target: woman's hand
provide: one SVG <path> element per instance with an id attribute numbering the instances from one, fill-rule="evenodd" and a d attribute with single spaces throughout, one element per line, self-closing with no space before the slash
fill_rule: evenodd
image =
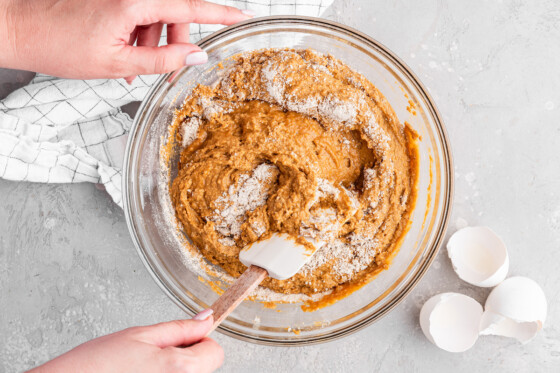
<path id="1" fill-rule="evenodd" d="M 90 372 L 94 373 L 115 372 L 129 372 L 133 373 L 150 372 L 210 372 L 220 367 L 223 361 L 223 350 L 214 340 L 204 337 L 211 327 L 214 320 L 210 317 L 203 321 L 191 320 L 172 321 L 144 327 L 134 327 L 89 341 L 31 371 L 32 372 Z M 183 348 L 179 346 L 189 346 Z"/>
<path id="2" fill-rule="evenodd" d="M 189 43 L 189 23 L 229 25 L 252 17 L 255 13 L 199 0 L 130 0 L 0 0 L 0 67 L 14 68 L 39 72 L 65 78 L 108 78 L 131 77 L 141 74 L 157 74 L 173 71 L 183 66 L 205 63 L 208 57 L 198 46 Z M 164 24 L 167 24 L 167 46 L 157 47 Z"/>

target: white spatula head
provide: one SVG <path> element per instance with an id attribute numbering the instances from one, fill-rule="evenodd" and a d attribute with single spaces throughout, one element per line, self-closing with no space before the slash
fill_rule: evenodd
<path id="1" fill-rule="evenodd" d="M 321 247 L 323 243 L 318 241 L 308 240 L 316 248 L 313 252 L 306 247 L 297 243 L 287 235 L 283 234 L 275 234 L 267 240 L 257 242 L 242 250 L 239 257 L 241 262 L 248 267 L 254 265 L 266 269 L 270 277 L 280 280 L 288 279 L 297 273 L 311 258 L 315 251 Z"/>

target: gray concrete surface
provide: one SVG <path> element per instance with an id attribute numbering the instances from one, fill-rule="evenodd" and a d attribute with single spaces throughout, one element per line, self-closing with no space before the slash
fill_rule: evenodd
<path id="1" fill-rule="evenodd" d="M 527 275 L 541 284 L 549 300 L 549 316 L 542 333 L 526 345 L 501 337 L 482 337 L 470 351 L 460 354 L 444 353 L 425 340 L 417 321 L 420 307 L 427 298 L 442 291 L 463 292 L 483 302 L 488 292 L 458 280 L 443 249 L 425 278 L 399 307 L 379 322 L 358 333 L 332 343 L 302 348 L 278 348 L 257 346 L 216 334 L 227 355 L 222 372 L 380 371 L 385 372 L 476 372 L 480 371 L 527 372 L 560 371 L 560 272 L 560 120 L 560 3 L 553 1 L 526 2 L 520 1 L 337 1 L 328 12 L 328 17 L 354 27 L 376 38 L 402 57 L 428 87 L 443 115 L 452 143 L 456 168 L 456 196 L 449 234 L 464 223 L 490 226 L 505 239 L 511 258 L 511 275 Z M 35 366 L 93 337 L 138 324 L 148 324 L 182 317 L 182 313 L 156 286 L 138 258 L 127 231 L 122 211 L 102 192 L 89 185 L 42 185 L 0 181 L 0 372 L 16 372 Z M 1 72 L 3 82 L 18 82 L 17 73 Z M 1 94 L 15 87 L 0 83 Z"/>

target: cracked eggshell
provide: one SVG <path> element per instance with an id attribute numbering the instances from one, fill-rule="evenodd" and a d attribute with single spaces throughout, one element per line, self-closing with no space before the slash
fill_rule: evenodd
<path id="1" fill-rule="evenodd" d="M 473 285 L 481 287 L 491 287 L 495 286 L 504 280 L 507 275 L 509 268 L 509 256 L 505 245 L 501 238 L 490 229 L 486 227 L 468 227 L 460 230 L 453 234 L 447 243 L 448 254 L 454 269 L 458 276 L 463 280 Z"/>
<path id="2" fill-rule="evenodd" d="M 420 324 L 423 331 L 428 340 L 440 348 L 450 352 L 462 352 L 471 348 L 478 338 L 480 321 L 483 311 L 482 306 L 475 300 L 465 295 L 456 293 L 443 293 L 432 297 L 423 306 L 420 313 Z"/>
<path id="3" fill-rule="evenodd" d="M 523 343 L 530 341 L 543 327 L 547 312 L 547 303 L 545 295 L 541 287 L 534 281 L 528 278 L 519 276 L 509 278 L 504 281 L 493 290 L 488 297 L 485 306 L 485 311 L 482 316 L 480 327 L 480 334 L 485 335 L 496 335 L 516 338 Z"/>

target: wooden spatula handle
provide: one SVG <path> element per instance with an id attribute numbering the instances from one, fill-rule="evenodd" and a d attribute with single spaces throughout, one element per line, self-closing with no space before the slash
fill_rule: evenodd
<path id="1" fill-rule="evenodd" d="M 207 334 L 211 333 L 256 287 L 266 278 L 268 274 L 266 270 L 260 267 L 254 266 L 250 266 L 235 282 L 232 286 L 228 288 L 222 296 L 210 307 L 213 311 L 214 323 L 212 328 Z"/>

